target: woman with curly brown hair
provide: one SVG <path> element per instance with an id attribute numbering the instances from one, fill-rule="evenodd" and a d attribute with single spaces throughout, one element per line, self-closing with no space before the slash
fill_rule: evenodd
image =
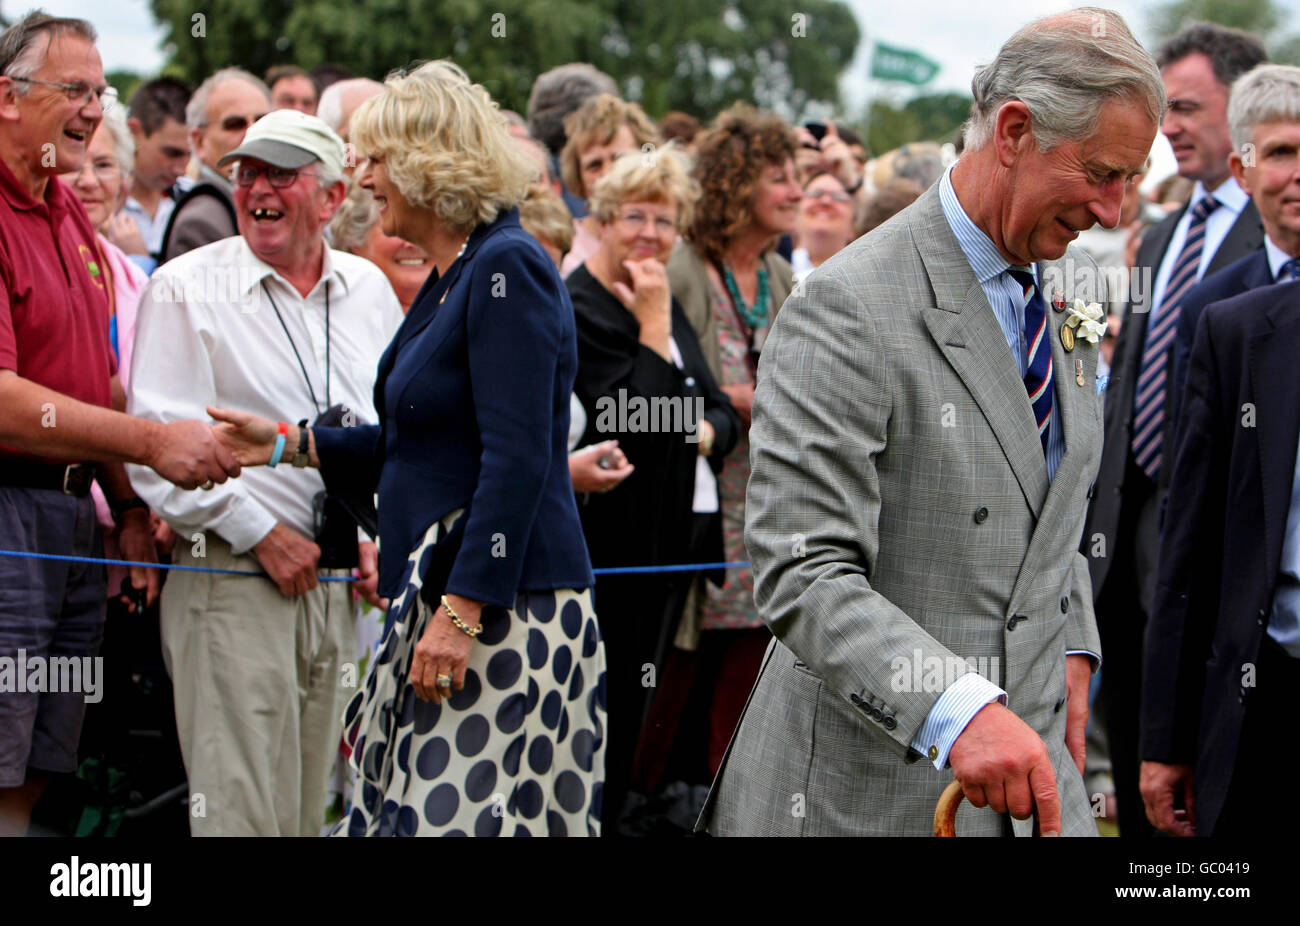
<path id="1" fill-rule="evenodd" d="M 659 132 L 638 104 L 623 101 L 612 94 L 604 93 L 591 98 L 565 119 L 567 141 L 560 154 L 561 173 L 566 190 L 584 199 L 590 196 L 596 182 L 622 153 L 642 150 L 643 145 L 659 143 Z M 561 275 L 566 276 L 599 250 L 600 227 L 595 218 L 589 215 L 574 220 L 575 233 L 571 248 L 561 264 Z"/>
<path id="2" fill-rule="evenodd" d="M 776 314 L 792 288 L 792 267 L 773 250 L 781 235 L 795 230 L 802 193 L 793 161 L 798 144 L 795 133 L 782 118 L 738 104 L 720 114 L 711 130 L 698 140 L 694 174 L 703 188 L 694 219 L 667 265 L 671 288 L 700 338 L 702 350 L 713 375 L 743 419 L 741 438 L 725 459 L 719 481 L 726 560 L 747 560 L 743 539 L 745 488 L 750 472 L 748 432 L 759 352 Z M 756 613 L 751 577 L 747 569 L 728 569 L 722 587 L 701 581 L 683 617 L 678 642 L 691 649 L 698 637 L 697 670 L 716 678 L 710 709 L 708 754 L 711 773 L 716 770 L 753 682 L 770 635 Z"/>

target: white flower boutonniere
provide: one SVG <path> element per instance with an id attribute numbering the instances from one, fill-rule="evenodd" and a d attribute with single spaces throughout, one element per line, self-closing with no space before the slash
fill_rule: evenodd
<path id="1" fill-rule="evenodd" d="M 1106 331 L 1106 324 L 1105 315 L 1101 305 L 1095 302 L 1085 303 L 1080 299 L 1076 299 L 1073 306 L 1069 311 L 1065 324 L 1076 331 L 1079 337 L 1091 344 L 1097 345 Z"/>

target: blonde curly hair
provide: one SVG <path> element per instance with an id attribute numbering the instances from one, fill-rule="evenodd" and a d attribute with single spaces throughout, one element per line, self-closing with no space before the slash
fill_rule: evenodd
<path id="1" fill-rule="evenodd" d="M 353 115 L 350 135 L 359 155 L 384 159 L 389 176 L 403 197 L 413 206 L 431 209 L 439 221 L 458 233 L 494 219 L 501 210 L 512 208 L 524 200 L 537 167 L 509 134 L 505 117 L 482 85 L 474 84 L 460 67 L 448 60 L 431 61 L 406 74 L 394 73 L 386 79 L 384 92 L 363 102 Z"/>
<path id="2" fill-rule="evenodd" d="M 677 209 L 677 227 L 680 232 L 693 223 L 695 206 L 701 194 L 700 185 L 691 177 L 689 161 L 672 142 L 652 152 L 643 154 L 631 153 L 619 158 L 594 185 L 588 203 L 589 212 L 601 222 L 611 222 L 624 202 L 643 202 L 674 203 Z"/>

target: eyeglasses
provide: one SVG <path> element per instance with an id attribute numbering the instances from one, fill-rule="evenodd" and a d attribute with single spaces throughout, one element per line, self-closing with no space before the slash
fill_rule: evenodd
<path id="1" fill-rule="evenodd" d="M 809 201 L 816 201 L 824 198 L 828 198 L 837 203 L 846 204 L 851 202 L 851 197 L 844 193 L 831 190 L 824 190 L 813 192 L 809 191 L 804 193 L 804 198 Z"/>
<path id="2" fill-rule="evenodd" d="M 639 212 L 633 212 L 621 213 L 616 218 L 621 222 L 625 224 L 628 228 L 638 232 L 644 229 L 650 218 Z M 654 223 L 654 228 L 657 234 L 662 236 L 676 234 L 677 230 L 676 223 L 672 220 L 665 218 L 655 218 Z"/>
<path id="3" fill-rule="evenodd" d="M 107 85 L 96 87 L 85 81 L 78 81 L 69 83 L 37 79 L 26 77 L 12 76 L 11 80 L 32 84 L 37 84 L 55 87 L 61 89 L 65 94 L 70 102 L 78 103 L 79 107 L 83 107 L 89 103 L 92 96 L 98 99 L 102 108 L 108 110 L 117 100 L 117 92 L 114 87 Z"/>
<path id="4" fill-rule="evenodd" d="M 263 117 L 265 113 L 250 117 L 239 115 L 233 115 L 223 118 L 219 124 L 221 129 L 228 132 L 239 132 L 246 131 L 252 123 Z"/>
<path id="5" fill-rule="evenodd" d="M 291 186 L 299 176 L 316 177 L 315 173 L 304 172 L 294 169 L 287 169 L 273 166 L 263 167 L 257 167 L 241 164 L 235 173 L 235 181 L 238 186 L 245 187 L 251 187 L 256 181 L 258 176 L 265 173 L 268 181 L 273 188 L 282 189 Z"/>
<path id="6" fill-rule="evenodd" d="M 110 181 L 121 176 L 122 172 L 118 162 L 111 158 L 98 158 L 84 162 L 82 168 L 71 175 L 74 180 L 80 177 L 87 168 L 91 169 L 97 179 Z"/>

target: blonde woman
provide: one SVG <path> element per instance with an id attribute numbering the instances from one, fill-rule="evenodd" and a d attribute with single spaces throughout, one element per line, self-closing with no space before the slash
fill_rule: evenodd
<path id="1" fill-rule="evenodd" d="M 567 140 L 560 154 L 561 172 L 565 187 L 570 193 L 583 198 L 590 196 L 595 184 L 620 155 L 657 143 L 660 137 L 657 130 L 638 104 L 626 102 L 607 92 L 593 97 L 565 119 Z M 596 219 L 590 215 L 576 220 L 574 241 L 561 266 L 561 276 L 566 276 L 593 254 L 599 246 L 599 227 Z"/>
<path id="2" fill-rule="evenodd" d="M 344 714 L 345 737 L 360 777 L 339 835 L 597 835 L 604 773 L 604 654 L 590 592 L 593 581 L 569 475 L 566 440 L 577 358 L 572 307 L 550 257 L 519 225 L 518 209 L 536 169 L 514 142 L 488 93 L 451 62 L 437 61 L 388 80 L 383 93 L 361 104 L 350 126 L 359 155 L 358 180 L 377 200 L 382 231 L 421 246 L 436 266 L 379 365 L 375 397 L 382 423 L 367 427 L 285 429 L 285 444 L 300 447 L 332 492 L 379 492 L 380 594 L 392 600 L 385 636 L 358 695 Z M 214 408 L 231 446 L 249 463 L 265 462 L 274 452 L 276 425 Z"/>

